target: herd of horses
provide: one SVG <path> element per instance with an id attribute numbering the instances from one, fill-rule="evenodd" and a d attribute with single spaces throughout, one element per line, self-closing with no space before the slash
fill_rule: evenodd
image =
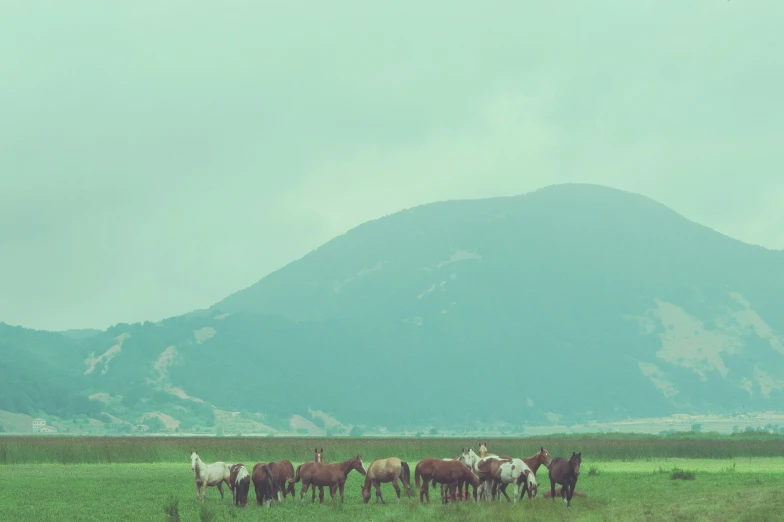
<path id="1" fill-rule="evenodd" d="M 223 482 L 230 488 L 233 505 L 246 507 L 251 483 L 254 487 L 257 504 L 269 507 L 272 501 L 280 501 L 290 494 L 295 497 L 295 484 L 301 481 L 300 500 L 304 501 L 305 494 L 311 489 L 313 503 L 318 487 L 320 503 L 324 501 L 324 487 L 328 488 L 333 501 L 338 490 L 343 503 L 345 483 L 350 472 L 355 470 L 366 478 L 361 490 L 364 504 L 371 499 L 371 487 L 375 489 L 376 502 L 385 503 L 381 491 L 381 484 L 391 482 L 400 503 L 401 492 L 399 481 L 403 485 L 407 498 L 411 498 L 410 465 L 397 457 L 375 459 L 366 469 L 360 455 L 335 464 L 323 461 L 323 448 L 315 448 L 314 460 L 302 464 L 295 469 L 289 460 L 255 464 L 250 472 L 242 463 L 230 464 L 223 462 L 204 463 L 195 450 L 191 455 L 192 469 L 195 473 L 196 498 L 205 501 L 207 486 L 215 486 L 224 499 Z M 569 507 L 574 495 L 587 496 L 575 490 L 580 471 L 581 452 L 573 453 L 570 458 L 559 457 L 551 458 L 548 450 L 543 447 L 531 457 L 519 458 L 498 455 L 488 452 L 486 442 L 480 442 L 478 455 L 472 448 L 464 448 L 458 458 L 427 458 L 418 462 L 415 468 L 415 483 L 419 493 L 419 501 L 430 503 L 429 488 L 440 486 L 442 503 L 467 500 L 480 501 L 497 500 L 502 493 L 508 502 L 522 500 L 527 493 L 529 499 L 535 498 L 538 491 L 536 472 L 542 465 L 549 470 L 550 490 L 543 495 L 554 499 L 559 494 Z M 515 487 L 511 500 L 506 490 L 510 484 Z M 474 489 L 469 496 L 469 485 Z"/>

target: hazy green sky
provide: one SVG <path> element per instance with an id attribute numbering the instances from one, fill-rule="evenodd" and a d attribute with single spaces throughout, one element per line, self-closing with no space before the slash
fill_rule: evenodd
<path id="1" fill-rule="evenodd" d="M 465 1 L 342 1 L 63 1 L 1 0 L 0 15 L 0 321 L 37 328 L 105 327 L 113 323 L 153 320 L 208 306 L 360 223 L 417 204 L 446 199 L 510 195 L 565 181 L 593 182 L 644 193 L 694 220 L 745 241 L 784 249 L 784 105 L 784 1 Z"/>

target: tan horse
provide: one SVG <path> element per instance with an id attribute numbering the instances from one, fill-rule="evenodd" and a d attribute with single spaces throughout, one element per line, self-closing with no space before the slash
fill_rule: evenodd
<path id="1" fill-rule="evenodd" d="M 371 485 L 375 487 L 376 493 L 376 501 L 380 500 L 383 505 L 385 503 L 381 493 L 380 483 L 392 482 L 399 504 L 400 500 L 400 489 L 398 485 L 398 478 L 402 481 L 407 495 L 409 499 L 411 498 L 410 475 L 410 468 L 408 463 L 396 457 L 374 460 L 368 468 L 364 485 L 362 487 L 363 502 L 368 503 L 371 495 L 370 491 Z"/>
<path id="2" fill-rule="evenodd" d="M 315 486 L 329 486 L 331 498 L 334 500 L 336 491 L 340 490 L 341 504 L 344 500 L 344 488 L 347 477 L 351 470 L 355 470 L 364 476 L 366 471 L 360 455 L 357 456 L 342 462 L 331 464 L 319 462 L 308 462 L 303 464 L 298 468 L 295 480 L 302 480 L 302 486 L 300 496 L 302 501 L 304 501 L 304 495 L 309 487 L 313 485 L 313 493 L 312 502 L 315 502 Z"/>
<path id="3" fill-rule="evenodd" d="M 449 485 L 449 496 L 454 502 L 456 499 L 456 492 L 459 481 L 467 482 L 473 485 L 473 491 L 474 501 L 476 501 L 477 489 L 479 482 L 477 476 L 463 464 L 456 460 L 445 460 L 434 458 L 427 458 L 417 463 L 415 470 L 415 478 L 416 486 L 420 491 L 420 504 L 425 497 L 430 504 L 429 488 L 430 481 Z"/>
<path id="4" fill-rule="evenodd" d="M 479 442 L 479 458 L 483 458 L 487 456 L 497 456 L 496 454 L 488 452 L 487 447 L 487 442 Z"/>

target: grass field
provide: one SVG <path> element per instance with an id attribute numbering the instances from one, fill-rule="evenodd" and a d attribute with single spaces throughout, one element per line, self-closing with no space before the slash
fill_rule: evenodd
<path id="1" fill-rule="evenodd" d="M 546 468 L 539 469 L 540 498 L 510 505 L 505 502 L 441 505 L 431 490 L 432 505 L 418 505 L 418 497 L 397 504 L 391 484 L 382 487 L 388 505 L 362 504 L 360 492 L 363 477 L 352 471 L 346 486 L 344 505 L 327 500 L 323 505 L 289 499 L 268 509 L 257 507 L 252 490 L 246 509 L 232 508 L 228 491 L 222 502 L 216 488 L 208 488 L 206 503 L 197 503 L 188 454 L 183 457 L 178 444 L 188 442 L 187 448 L 196 447 L 207 463 L 216 460 L 241 461 L 250 467 L 256 462 L 289 457 L 295 464 L 312 459 L 313 446 L 324 446 L 326 460 L 333 462 L 361 451 L 367 466 L 373 458 L 395 455 L 410 461 L 413 470 L 416 461 L 424 456 L 456 456 L 464 445 L 476 446 L 476 441 L 443 440 L 279 439 L 206 439 L 182 441 L 155 439 L 77 439 L 8 437 L 0 439 L 0 462 L 30 460 L 0 465 L 0 520 L 112 520 L 167 521 L 164 509 L 175 498 L 179 516 L 182 521 L 217 520 L 449 520 L 700 520 L 779 520 L 784 512 L 784 457 L 748 456 L 749 447 L 767 451 L 769 446 L 747 446 L 748 441 L 730 441 L 729 452 L 739 451 L 733 458 L 628 458 L 629 440 L 650 447 L 648 452 L 659 452 L 665 438 L 616 437 L 617 458 L 593 458 L 589 449 L 600 439 L 570 437 L 541 440 L 554 456 L 583 451 L 583 466 L 577 489 L 588 494 L 588 498 L 574 497 L 571 507 L 541 497 L 549 485 Z M 535 453 L 540 440 L 488 440 L 490 450 L 524 456 Z M 672 468 L 694 472 L 693 480 L 672 480 Z M 95 456 L 112 457 L 126 456 L 126 462 L 108 462 Z M 711 438 L 690 438 L 691 443 L 711 444 Z M 32 464 L 49 455 L 49 464 Z M 286 450 L 299 456 L 280 454 Z M 71 464 L 56 463 L 71 459 Z M 177 459 L 161 458 L 171 454 Z M 129 461 L 134 454 L 138 461 Z"/>

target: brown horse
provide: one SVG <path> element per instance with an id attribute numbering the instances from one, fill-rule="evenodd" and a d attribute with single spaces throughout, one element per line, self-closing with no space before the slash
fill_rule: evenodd
<path id="1" fill-rule="evenodd" d="M 329 486 L 331 498 L 334 500 L 336 491 L 340 490 L 341 504 L 344 500 L 344 488 L 347 477 L 351 470 L 355 470 L 364 476 L 366 471 L 360 455 L 358 455 L 342 462 L 331 464 L 319 462 L 308 462 L 303 464 L 298 468 L 295 480 L 302 480 L 302 485 L 300 495 L 302 501 L 304 501 L 304 495 L 309 487 L 313 485 L 313 491 L 312 502 L 315 502 L 315 486 Z M 323 503 L 323 497 L 319 498 Z"/>
<path id="2" fill-rule="evenodd" d="M 546 468 L 549 464 L 551 459 L 549 452 L 546 448 L 540 447 L 539 451 L 531 457 L 523 458 L 523 462 L 528 466 L 535 477 L 537 471 L 543 464 Z M 524 476 L 520 476 L 518 479 L 518 486 L 523 486 L 520 490 L 520 498 L 521 500 L 527 491 L 529 499 L 535 497 L 537 492 L 533 491 L 529 488 L 529 481 L 526 481 Z M 505 493 L 506 485 L 501 485 L 501 490 Z M 535 479 L 532 484 L 536 484 Z"/>
<path id="3" fill-rule="evenodd" d="M 411 498 L 410 475 L 410 468 L 407 462 L 395 457 L 381 459 L 377 459 L 373 461 L 367 470 L 365 482 L 362 488 L 363 503 L 368 503 L 371 495 L 370 491 L 371 485 L 375 487 L 376 493 L 376 501 L 380 500 L 383 505 L 384 502 L 381 492 L 380 483 L 392 482 L 399 504 L 400 500 L 400 489 L 398 485 L 398 478 L 402 481 L 407 495 L 409 499 Z"/>
<path id="4" fill-rule="evenodd" d="M 456 460 L 445 460 L 434 458 L 427 458 L 417 463 L 415 470 L 415 479 L 416 487 L 420 489 L 420 504 L 425 497 L 430 504 L 429 489 L 430 481 L 449 485 L 449 497 L 456 502 L 456 490 L 459 482 L 463 481 L 469 483 L 474 486 L 473 493 L 474 501 L 476 501 L 477 495 L 476 491 L 479 484 L 478 478 L 463 464 Z"/>
<path id="5" fill-rule="evenodd" d="M 250 481 L 250 476 L 246 468 L 243 464 L 239 463 L 231 466 L 230 470 L 229 487 L 232 493 L 232 498 L 234 506 L 246 507 Z"/>
<path id="6" fill-rule="evenodd" d="M 294 480 L 295 474 L 294 467 L 290 461 L 285 459 L 269 463 L 268 465 L 273 475 L 276 484 L 279 490 L 279 491 L 275 498 L 280 501 L 281 497 L 286 498 L 288 493 L 290 493 L 294 499 L 296 493 L 295 492 Z"/>
<path id="7" fill-rule="evenodd" d="M 570 506 L 570 502 L 573 495 L 576 484 L 579 477 L 581 461 L 581 452 L 577 453 L 573 453 L 568 461 L 562 457 L 557 457 L 552 460 L 549 467 L 549 471 L 551 487 L 550 495 L 554 501 L 555 493 L 555 483 L 563 486 L 560 493 L 562 498 L 565 498 L 568 507 Z"/>
<path id="8" fill-rule="evenodd" d="M 468 483 L 462 481 L 458 481 L 457 496 L 458 500 L 467 500 L 469 497 L 469 490 Z M 440 490 L 442 503 L 446 503 L 448 494 L 448 484 L 440 484 Z M 461 462 L 459 458 L 458 459 L 450 458 L 443 458 L 442 461 L 456 461 Z M 432 479 L 432 487 L 435 489 L 437 485 L 436 479 Z M 465 483 L 465 492 L 463 492 L 463 486 Z M 467 450 L 464 448 L 464 452 Z"/>
<path id="9" fill-rule="evenodd" d="M 314 462 L 319 462 L 323 463 L 323 447 L 321 448 L 316 447 L 314 450 Z M 300 471 L 302 464 L 297 467 L 294 475 L 295 477 L 295 483 L 299 481 Z M 323 487 L 319 486 L 319 498 L 321 503 L 323 503 L 324 497 Z M 315 500 L 315 485 L 313 490 L 314 502 Z M 295 495 L 294 491 L 291 495 Z"/>
<path id="10" fill-rule="evenodd" d="M 258 463 L 253 467 L 252 477 L 252 481 L 254 485 L 257 503 L 259 505 L 264 505 L 269 508 L 272 500 L 276 495 L 278 489 L 273 474 L 268 465 L 262 463 Z"/>

